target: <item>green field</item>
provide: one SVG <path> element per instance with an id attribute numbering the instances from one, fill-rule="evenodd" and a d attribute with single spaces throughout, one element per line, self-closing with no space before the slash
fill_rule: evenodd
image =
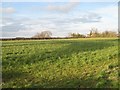
<path id="1" fill-rule="evenodd" d="M 118 39 L 89 39 L 85 38 L 83 39 L 74 39 L 42 40 L 27 40 L 21 41 L 23 40 L 17 41 L 2 41 L 2 87 L 5 88 L 20 88 L 22 87 L 31 88 L 79 88 L 77 87 L 84 88 L 118 88 L 118 74 L 118 62 Z"/>

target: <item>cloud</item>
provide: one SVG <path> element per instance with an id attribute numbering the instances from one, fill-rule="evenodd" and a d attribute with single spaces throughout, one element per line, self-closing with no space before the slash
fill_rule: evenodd
<path id="1" fill-rule="evenodd" d="M 42 17 L 42 14 L 39 18 L 33 17 L 9 17 L 11 16 L 5 17 L 3 19 L 3 26 L 2 24 L 3 30 L 3 37 L 13 37 L 19 36 L 26 37 L 30 37 L 37 33 L 42 31 L 47 30 L 51 31 L 53 34 L 53 36 L 68 36 L 66 35 L 70 32 L 76 32 L 84 34 L 89 33 L 89 30 L 93 27 L 99 28 L 98 29 L 99 31 L 112 30 L 117 30 L 118 22 L 118 16 L 117 7 L 115 6 L 107 6 L 103 8 L 97 8 L 97 9 L 86 12 L 76 11 L 73 13 L 66 13 L 68 14 L 60 13 L 56 13 L 44 14 Z"/>
<path id="2" fill-rule="evenodd" d="M 25 26 L 21 24 L 16 24 L 18 23 L 14 24 L 15 23 L 8 25 L 2 27 L 2 30 L 5 31 L 11 32 L 18 31 L 22 29 L 25 29 Z"/>
<path id="3" fill-rule="evenodd" d="M 65 13 L 70 11 L 79 4 L 78 0 L 69 0 L 69 1 L 65 3 L 67 4 L 59 5 L 55 5 L 55 2 L 50 3 L 46 6 L 34 8 L 35 9 L 40 10 L 53 11 Z"/>
<path id="4" fill-rule="evenodd" d="M 86 13 L 82 15 L 78 14 L 78 12 L 73 16 L 65 14 L 61 17 L 60 16 L 62 15 L 55 14 L 48 17 L 48 15 L 45 16 L 47 17 L 35 18 L 37 19 L 33 18 L 30 18 L 26 17 L 19 19 L 12 17 L 3 17 L 3 24 L 2 26 L 3 36 L 9 36 L 13 35 L 11 36 L 33 36 L 35 33 L 40 32 L 45 30 L 49 30 L 49 31 L 53 32 L 53 36 L 58 36 L 63 35 L 68 32 L 71 32 L 68 30 L 72 30 L 68 27 L 70 27 L 74 29 L 74 26 L 77 24 L 88 23 L 100 22 L 100 16 L 94 13 Z M 12 35 L 12 34 L 8 35 L 8 33 L 13 33 L 11 32 L 15 33 Z M 5 35 L 5 32 L 7 34 Z M 61 31 L 62 30 L 64 31 Z"/>
<path id="5" fill-rule="evenodd" d="M 25 28 L 25 27 L 19 19 L 17 19 L 10 17 L 3 17 L 2 20 L 2 31 L 4 32 L 5 31 L 12 32 L 20 30 Z"/>
<path id="6" fill-rule="evenodd" d="M 4 17 L 3 15 L 1 22 L 2 20 L 2 26 L 10 25 L 11 24 L 15 22 L 15 20 L 13 18 L 9 17 Z"/>
<path id="7" fill-rule="evenodd" d="M 89 23 L 100 22 L 100 21 L 102 17 L 95 13 L 91 13 L 89 12 L 83 15 L 79 15 L 79 17 L 75 17 L 72 19 L 71 20 L 72 23 L 81 23 L 79 22 L 84 23 Z"/>
<path id="8" fill-rule="evenodd" d="M 57 24 L 58 25 L 56 26 L 65 24 L 78 23 L 89 23 L 100 22 L 102 17 L 98 14 L 91 12 L 78 12 L 80 11 L 76 12 L 73 14 L 58 14 L 54 15 L 56 14 L 47 15 L 41 18 L 40 17 L 40 21 L 45 22 L 44 25 L 46 22 L 51 23 Z"/>
<path id="9" fill-rule="evenodd" d="M 11 0 L 2 0 L 2 2 L 68 2 L 68 0 L 13 0 L 15 1 Z M 118 2 L 120 0 L 77 0 L 77 2 Z M 72 0 L 73 2 L 75 1 L 73 0 Z"/>
<path id="10" fill-rule="evenodd" d="M 96 13 L 102 16 L 103 18 L 102 17 L 101 22 L 96 25 L 97 26 L 101 29 L 104 30 L 102 29 L 115 30 L 117 31 L 118 27 L 118 7 L 116 6 L 107 6 L 103 8 L 101 8 L 94 10 L 94 13 Z"/>
<path id="11" fill-rule="evenodd" d="M 89 23 L 100 22 L 102 17 L 95 13 L 88 12 L 84 12 L 84 14 L 83 15 L 78 12 L 75 12 L 77 13 L 73 13 L 75 14 L 71 16 L 72 15 L 68 16 L 70 15 L 65 15 L 62 19 L 62 16 L 60 19 L 60 17 L 56 19 L 53 19 L 53 21 L 54 23 L 59 25 L 68 24 L 75 23 L 73 24 L 82 23 Z M 82 12 L 81 11 L 81 13 L 82 13 Z M 52 20 L 51 19 L 51 21 L 52 21 Z"/>
<path id="12" fill-rule="evenodd" d="M 118 18 L 118 6 L 114 6 L 110 5 L 112 6 L 107 6 L 102 8 L 96 9 L 92 12 L 94 12 L 100 15 L 103 15 L 109 17 Z"/>
<path id="13" fill-rule="evenodd" d="M 45 9 L 51 11 L 55 11 L 64 12 L 68 12 L 74 8 L 78 3 L 79 2 L 69 2 L 68 4 L 59 6 L 48 5 Z"/>
<path id="14" fill-rule="evenodd" d="M 0 8 L 0 13 L 11 14 L 15 12 L 15 9 L 11 7 L 6 7 L 8 8 Z"/>

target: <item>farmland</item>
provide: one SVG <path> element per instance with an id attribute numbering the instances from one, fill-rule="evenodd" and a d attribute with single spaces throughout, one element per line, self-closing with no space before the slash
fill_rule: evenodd
<path id="1" fill-rule="evenodd" d="M 31 88 L 79 88 L 77 87 L 84 88 L 118 88 L 118 74 L 118 62 L 118 39 L 90 39 L 85 38 L 83 39 L 69 39 L 47 40 L 28 40 L 2 41 L 2 87 L 5 88 L 20 88 L 22 87 Z"/>

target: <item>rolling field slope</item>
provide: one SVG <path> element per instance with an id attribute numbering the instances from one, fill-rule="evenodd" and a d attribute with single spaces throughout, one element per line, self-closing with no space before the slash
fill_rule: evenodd
<path id="1" fill-rule="evenodd" d="M 33 41 L 35 40 L 13 41 L 3 41 L 2 44 L 2 81 L 2 87 L 5 88 L 19 88 L 23 87 L 30 88 L 64 88 L 64 87 L 69 88 L 79 88 L 77 87 L 84 88 L 118 88 L 118 74 L 118 62 L 118 39 L 89 39 L 83 38 L 85 39 L 73 39 L 43 40 L 39 40 Z"/>

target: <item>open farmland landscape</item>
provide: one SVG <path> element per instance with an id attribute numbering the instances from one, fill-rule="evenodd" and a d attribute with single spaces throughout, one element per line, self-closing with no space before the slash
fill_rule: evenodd
<path id="1" fill-rule="evenodd" d="M 89 88 L 90 89 L 92 88 L 104 90 L 119 90 L 120 83 L 119 82 L 120 71 L 119 65 L 120 51 L 120 25 L 119 15 L 120 7 L 119 9 L 120 2 L 117 0 L 55 0 L 10 0 L 2 0 L 0 9 L 1 17 L 1 30 L 0 34 L 1 48 L 1 75 L 0 81 L 1 79 L 0 87 L 3 89 L 16 88 L 29 89 L 34 88 L 43 90 L 46 89 L 76 89 L 76 90 Z"/>
<path id="2" fill-rule="evenodd" d="M 2 41 L 2 87 L 5 88 L 20 88 L 24 87 L 29 88 L 79 88 L 77 87 L 84 88 L 118 88 L 118 74 L 118 62 L 118 53 L 120 54 L 120 52 L 118 52 L 118 40 L 117 38 L 110 39 L 96 38 L 83 38 L 81 39 L 68 39 L 46 40 L 24 40 L 6 41 Z"/>

